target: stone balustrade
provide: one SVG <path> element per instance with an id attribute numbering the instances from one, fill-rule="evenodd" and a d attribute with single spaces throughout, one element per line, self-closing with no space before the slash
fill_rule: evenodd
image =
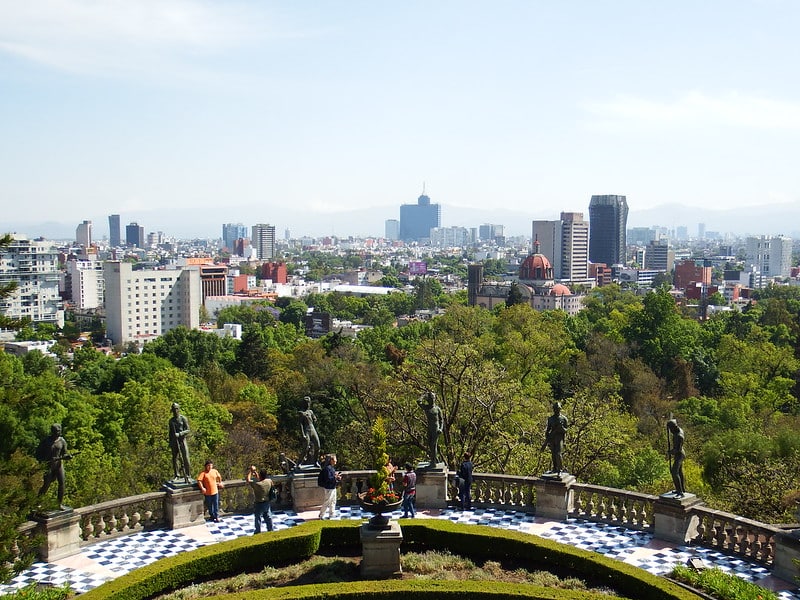
<path id="1" fill-rule="evenodd" d="M 693 541 L 697 545 L 714 548 L 726 553 L 741 556 L 746 559 L 766 565 L 772 565 L 775 557 L 775 543 L 777 535 L 782 532 L 781 528 L 768 525 L 729 513 L 715 510 L 703 506 L 692 509 L 699 520 L 697 527 L 698 535 Z"/>
<path id="2" fill-rule="evenodd" d="M 641 530 L 652 528 L 654 521 L 654 504 L 657 498 L 656 496 L 601 486 L 579 483 L 575 483 L 571 486 L 574 492 L 574 509 L 568 514 L 572 517 L 615 525 L 631 529 Z"/>
<path id="3" fill-rule="evenodd" d="M 668 494 L 657 496 L 576 482 L 571 476 L 555 481 L 541 478 L 481 473 L 475 473 L 472 490 L 473 506 L 535 513 L 548 518 L 576 518 L 605 523 L 629 529 L 651 531 L 656 538 L 710 547 L 775 569 L 781 578 L 789 578 L 798 575 L 794 560 L 800 556 L 800 529 L 790 532 L 732 514 L 710 509 L 699 498 L 675 499 Z M 53 560 L 79 551 L 81 547 L 102 540 L 150 528 L 175 528 L 203 522 L 203 498 L 195 485 L 181 489 L 171 489 L 119 499 L 38 518 L 21 526 L 20 531 L 27 540 L 43 534 L 46 542 L 41 546 L 40 555 L 46 560 Z M 253 509 L 252 491 L 244 480 L 225 481 L 221 493 L 221 506 L 224 513 L 245 513 Z M 315 473 L 280 475 L 272 477 L 279 492 L 275 508 L 297 508 L 295 494 L 301 492 L 300 479 L 306 486 L 315 484 Z M 373 470 L 343 472 L 338 489 L 338 504 L 353 505 L 358 504 L 358 494 L 366 490 Z M 457 503 L 454 473 L 441 471 L 441 489 L 447 503 Z M 441 508 L 441 497 L 430 496 L 432 504 L 419 503 L 422 498 L 418 494 L 418 508 Z"/>
<path id="4" fill-rule="evenodd" d="M 98 541 L 151 528 L 157 528 L 166 526 L 164 507 L 164 492 L 154 492 L 126 498 L 118 499 L 75 509 L 73 513 L 80 517 L 79 522 L 81 545 L 89 545 Z"/>

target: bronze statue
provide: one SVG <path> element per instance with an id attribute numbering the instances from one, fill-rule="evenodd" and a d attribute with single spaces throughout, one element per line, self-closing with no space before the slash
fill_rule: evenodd
<path id="1" fill-rule="evenodd" d="M 567 418 L 561 414 L 561 404 L 555 401 L 552 406 L 554 412 L 547 420 L 545 435 L 545 440 L 541 448 L 543 450 L 549 447 L 552 457 L 552 472 L 555 472 L 559 477 L 564 470 L 563 465 L 563 453 L 568 422 Z"/>
<path id="2" fill-rule="evenodd" d="M 188 419 L 180 413 L 180 406 L 176 403 L 172 403 L 172 410 L 173 415 L 169 421 L 169 442 L 172 453 L 172 460 L 175 480 L 183 478 L 187 485 L 190 481 L 190 464 L 187 438 L 190 433 Z"/>
<path id="3" fill-rule="evenodd" d="M 685 439 L 683 430 L 678 425 L 676 419 L 673 418 L 667 421 L 667 427 L 668 457 L 670 461 L 670 471 L 673 481 L 675 487 L 674 492 L 676 498 L 680 498 L 684 496 L 685 492 L 685 483 L 683 469 L 683 465 L 685 458 L 684 443 Z"/>
<path id="4" fill-rule="evenodd" d="M 299 458 L 297 462 L 302 468 L 304 465 L 319 466 L 318 458 L 320 453 L 320 441 L 315 427 L 316 417 L 311 407 L 311 400 L 309 396 L 305 396 L 303 401 L 305 408 L 299 411 L 301 431 L 303 442 Z"/>
<path id="5" fill-rule="evenodd" d="M 62 428 L 60 424 L 53 424 L 51 427 L 51 434 L 43 440 L 40 446 L 39 458 L 47 461 L 48 466 L 44 476 L 43 484 L 38 493 L 39 496 L 43 496 L 48 490 L 54 479 L 58 485 L 57 500 L 61 510 L 69 510 L 69 508 L 63 504 L 63 500 L 65 491 L 65 474 L 63 462 L 72 458 L 72 456 L 67 449 L 67 444 L 65 440 L 62 436 Z"/>
<path id="6" fill-rule="evenodd" d="M 443 415 L 441 410 L 436 404 L 436 396 L 434 392 L 428 391 L 423 394 L 418 400 L 418 404 L 422 408 L 426 415 L 427 421 L 427 434 L 429 457 L 429 466 L 433 467 L 438 461 L 438 439 L 443 430 Z"/>

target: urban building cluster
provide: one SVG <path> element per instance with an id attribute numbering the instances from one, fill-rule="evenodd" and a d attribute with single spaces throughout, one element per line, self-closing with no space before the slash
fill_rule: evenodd
<path id="1" fill-rule="evenodd" d="M 401 205 L 399 219 L 387 219 L 383 238 L 292 238 L 288 229 L 280 240 L 273 224 L 224 223 L 219 240 L 176 240 L 160 232 L 147 233 L 136 221 L 125 226 L 123 239 L 120 214 L 108 216 L 109 235 L 97 240 L 90 220 L 76 226 L 75 239 L 63 243 L 15 234 L 9 246 L 0 249 L 0 284 L 16 282 L 16 291 L 0 301 L 0 312 L 10 317 L 64 326 L 66 309 L 78 322 L 101 318 L 113 344 L 143 343 L 179 326 L 202 328 L 201 314 L 211 319 L 223 308 L 243 303 L 334 291 L 355 295 L 403 293 L 396 288 L 379 286 L 384 266 L 393 265 L 409 277 L 439 277 L 447 290 L 466 290 L 469 304 L 491 308 L 514 297 L 538 310 L 560 309 L 574 315 L 582 308 L 584 295 L 589 289 L 615 282 L 629 288 L 646 291 L 655 284 L 670 283 L 677 299 L 700 306 L 703 317 L 711 310 L 731 310 L 748 302 L 751 291 L 775 282 L 798 285 L 797 267 L 792 265 L 793 239 L 783 236 L 724 237 L 699 225 L 696 236 L 688 236 L 688 228 L 627 228 L 628 204 L 624 195 L 595 195 L 590 198 L 587 220 L 582 212 L 562 212 L 558 220 L 531 220 L 531 238 L 506 239 L 502 224 L 484 224 L 474 227 L 441 227 L 441 207 L 423 193 L 415 204 Z M 366 259 L 361 267 L 320 281 L 310 281 L 301 254 L 308 250 L 334 254 L 357 253 Z M 436 268 L 437 256 L 457 256 L 465 265 L 466 278 L 442 275 Z M 483 264 L 490 259 L 506 265 L 504 272 L 486 278 Z M 708 304 L 711 297 L 724 298 L 725 303 Z M 230 327 L 223 334 L 236 334 Z"/>

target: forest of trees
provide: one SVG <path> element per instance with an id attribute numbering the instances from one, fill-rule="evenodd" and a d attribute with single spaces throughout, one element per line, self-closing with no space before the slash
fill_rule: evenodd
<path id="1" fill-rule="evenodd" d="M 445 420 L 440 449 L 451 470 L 466 450 L 473 454 L 476 471 L 537 476 L 549 467 L 549 454 L 540 450 L 550 405 L 558 400 L 570 422 L 564 459 L 566 468 L 581 481 L 653 493 L 671 490 L 664 423 L 674 414 L 686 433 L 687 491 L 700 495 L 708 505 L 767 522 L 794 521 L 794 499 L 800 487 L 800 420 L 798 376 L 800 365 L 800 288 L 769 287 L 744 311 L 719 314 L 702 323 L 684 316 L 665 287 L 641 297 L 612 285 L 592 290 L 582 312 L 573 318 L 560 311 L 538 312 L 521 303 L 489 311 L 453 303 L 442 317 L 396 329 L 390 319 L 350 340 L 335 332 L 317 341 L 304 337 L 296 302 L 222 310 L 219 323 L 243 323 L 242 341 L 180 328 L 145 346 L 144 352 L 116 359 L 84 346 L 70 358 L 52 359 L 35 352 L 19 358 L 0 352 L 0 499 L 4 507 L 1 544 L 7 552 L 15 528 L 42 499 L 35 498 L 44 471 L 34 458 L 37 445 L 58 422 L 75 457 L 67 466 L 67 504 L 78 506 L 158 489 L 171 475 L 167 430 L 171 402 L 178 402 L 191 424 L 190 452 L 195 471 L 210 457 L 226 479 L 242 477 L 247 466 L 257 463 L 277 472 L 278 453 L 299 454 L 298 408 L 304 395 L 312 398 L 323 450 L 337 452 L 342 470 L 369 468 L 371 425 L 382 416 L 395 465 L 425 458 L 426 420 L 416 401 L 425 390 L 435 392 Z M 308 305 L 323 305 L 337 316 L 354 309 L 355 303 L 323 297 L 306 299 Z"/>

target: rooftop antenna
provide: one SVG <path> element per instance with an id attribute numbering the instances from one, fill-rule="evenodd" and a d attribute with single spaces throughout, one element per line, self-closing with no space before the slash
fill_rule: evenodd
<path id="1" fill-rule="evenodd" d="M 423 180 L 423 186 L 422 195 L 425 195 L 426 188 L 426 184 Z"/>

